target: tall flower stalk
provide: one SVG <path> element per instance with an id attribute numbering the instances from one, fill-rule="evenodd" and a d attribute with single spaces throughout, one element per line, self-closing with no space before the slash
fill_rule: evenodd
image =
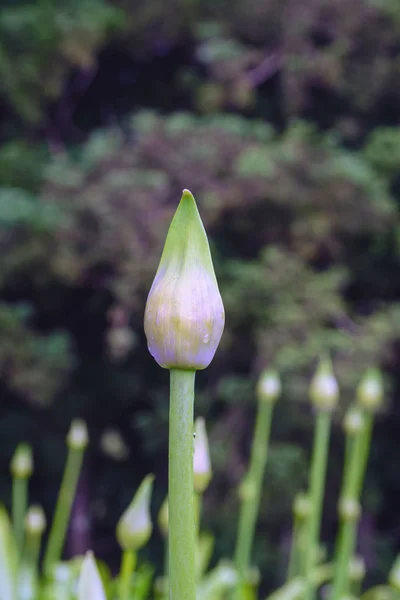
<path id="1" fill-rule="evenodd" d="M 309 496 L 311 507 L 308 525 L 307 547 L 305 551 L 305 567 L 304 571 L 306 586 L 305 600 L 314 600 L 316 586 L 312 576 L 316 564 L 319 545 L 320 529 L 323 503 L 332 416 L 332 412 L 338 401 L 338 386 L 332 371 L 330 360 L 326 359 L 321 361 L 310 387 L 310 393 L 311 401 L 316 411 L 316 420 L 311 464 L 309 488 Z"/>
<path id="2" fill-rule="evenodd" d="M 12 519 L 14 534 L 18 551 L 21 555 L 24 542 L 24 525 L 28 502 L 28 483 L 33 471 L 33 465 L 32 452 L 31 448 L 28 444 L 22 443 L 17 448 L 12 458 L 10 466 L 13 481 L 12 486 Z"/>
<path id="3" fill-rule="evenodd" d="M 83 460 L 84 452 L 88 443 L 88 435 L 86 424 L 80 420 L 73 420 L 67 439 L 68 453 L 67 460 L 56 505 L 54 517 L 52 523 L 44 558 L 44 570 L 47 576 L 50 574 L 51 570 L 56 564 L 60 560 L 71 513 Z"/>
<path id="4" fill-rule="evenodd" d="M 267 459 L 272 417 L 274 405 L 280 394 L 280 382 L 276 374 L 271 371 L 264 371 L 260 377 L 257 388 L 258 404 L 249 469 L 240 487 L 241 507 L 235 553 L 235 563 L 239 577 L 238 586 L 236 594 L 237 598 L 241 597 L 242 589 L 245 584 L 249 567 L 257 517 L 259 509 L 264 473 Z"/>
<path id="5" fill-rule="evenodd" d="M 331 596 L 332 600 L 338 600 L 349 591 L 350 581 L 350 574 L 349 565 L 355 550 L 357 531 L 357 526 L 361 513 L 360 498 L 369 454 L 374 412 L 380 407 L 383 397 L 383 389 L 380 375 L 375 369 L 366 373 L 358 388 L 356 406 L 351 408 L 345 420 L 345 427 L 348 439 L 347 444 L 348 449 L 338 510 L 340 523 L 335 560 L 335 574 L 333 582 Z"/>
<path id="6" fill-rule="evenodd" d="M 193 438 L 194 386 L 196 370 L 206 368 L 212 360 L 221 338 L 224 326 L 224 310 L 215 275 L 207 238 L 194 198 L 188 190 L 184 190 L 181 200 L 170 226 L 159 266 L 147 300 L 144 323 L 149 350 L 159 365 L 170 370 L 169 466 L 169 596 L 171 600 L 196 600 L 194 485 L 193 476 Z"/>

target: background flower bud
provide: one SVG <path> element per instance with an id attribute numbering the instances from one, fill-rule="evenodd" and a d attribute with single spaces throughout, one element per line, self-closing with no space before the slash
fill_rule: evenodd
<path id="1" fill-rule="evenodd" d="M 365 374 L 358 387 L 357 394 L 357 401 L 366 409 L 372 411 L 376 410 L 382 405 L 383 399 L 383 390 L 382 375 L 378 369 L 370 369 Z"/>
<path id="2" fill-rule="evenodd" d="M 311 401 L 317 409 L 324 410 L 331 410 L 336 406 L 339 395 L 339 391 L 337 381 L 333 373 L 331 362 L 329 358 L 321 359 L 310 386 L 310 397 Z"/>
<path id="3" fill-rule="evenodd" d="M 364 418 L 362 410 L 357 406 L 351 406 L 348 410 L 345 416 L 343 423 L 343 427 L 346 434 L 350 436 L 355 436 L 361 433 L 364 426 Z"/>
<path id="4" fill-rule="evenodd" d="M 33 471 L 33 465 L 32 450 L 30 446 L 26 443 L 22 443 L 18 445 L 18 446 L 12 458 L 10 465 L 10 470 L 12 475 L 17 478 L 28 478 L 32 475 Z"/>
<path id="5" fill-rule="evenodd" d="M 181 200 L 170 226 L 159 266 L 148 297 L 145 311 L 144 326 L 150 352 L 160 366 L 167 368 L 190 369 L 196 370 L 206 368 L 213 358 L 220 341 L 224 326 L 224 309 L 213 267 L 208 241 L 194 198 L 188 190 L 184 190 Z"/>
<path id="6" fill-rule="evenodd" d="M 106 600 L 106 596 L 99 572 L 92 552 L 88 552 L 82 564 L 78 585 L 78 600 L 88 600 L 89 598 L 92 600 Z"/>
<path id="7" fill-rule="evenodd" d="M 204 493 L 210 482 L 212 475 L 212 471 L 207 434 L 205 426 L 204 418 L 198 417 L 195 422 L 194 458 L 194 466 L 193 470 L 194 480 L 194 488 L 197 493 Z"/>
<path id="8" fill-rule="evenodd" d="M 79 419 L 74 419 L 71 424 L 70 429 L 67 436 L 67 444 L 70 449 L 83 450 L 87 447 L 88 443 L 88 433 L 86 424 L 83 420 Z"/>
<path id="9" fill-rule="evenodd" d="M 260 401 L 265 402 L 275 402 L 279 397 L 281 390 L 281 385 L 280 380 L 276 372 L 271 370 L 264 370 L 261 374 L 258 381 L 257 388 L 257 396 Z"/>
<path id="10" fill-rule="evenodd" d="M 42 507 L 37 505 L 33 505 L 28 509 L 25 520 L 25 529 L 27 534 L 32 535 L 42 535 L 46 527 L 46 518 Z"/>
<path id="11" fill-rule="evenodd" d="M 400 592 L 400 555 L 398 555 L 392 568 L 389 575 L 389 583 L 396 591 Z"/>
<path id="12" fill-rule="evenodd" d="M 152 523 L 150 513 L 150 504 L 154 475 L 150 474 L 145 477 L 130 504 L 121 517 L 118 523 L 116 533 L 117 539 L 122 549 L 127 550 L 137 550 L 144 546 L 150 538 L 152 531 Z"/>

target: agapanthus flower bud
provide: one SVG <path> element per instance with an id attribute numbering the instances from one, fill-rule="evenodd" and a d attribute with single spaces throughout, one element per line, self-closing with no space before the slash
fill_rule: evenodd
<path id="1" fill-rule="evenodd" d="M 197 493 L 204 493 L 210 482 L 212 475 L 212 471 L 207 434 L 205 426 L 204 418 L 198 417 L 195 422 L 194 456 L 193 463 L 194 488 Z"/>
<path id="2" fill-rule="evenodd" d="M 393 589 L 400 593 L 400 556 L 399 554 L 394 563 L 389 575 L 389 583 Z"/>
<path id="3" fill-rule="evenodd" d="M 213 267 L 208 240 L 194 198 L 188 190 L 184 190 L 181 200 L 170 226 L 159 266 L 148 297 L 145 311 L 144 326 L 150 352 L 161 367 L 169 368 L 198 370 L 206 368 L 213 358 L 220 341 L 224 326 L 224 309 Z"/>
<path id="4" fill-rule="evenodd" d="M 358 520 L 361 514 L 361 508 L 360 504 L 356 499 L 350 498 L 343 498 L 339 500 L 338 510 L 340 517 L 344 520 L 350 521 L 354 521 Z"/>
<path id="5" fill-rule="evenodd" d="M 339 395 L 339 391 L 337 381 L 333 373 L 330 358 L 326 358 L 321 360 L 311 383 L 310 390 L 310 399 L 316 408 L 322 410 L 331 410 L 336 406 Z"/>
<path id="6" fill-rule="evenodd" d="M 22 443 L 18 445 L 18 446 L 13 456 L 11 461 L 10 466 L 11 473 L 14 477 L 23 479 L 28 478 L 32 475 L 33 471 L 33 465 L 32 450 L 30 446 L 26 443 Z"/>
<path id="7" fill-rule="evenodd" d="M 42 535 L 46 527 L 46 518 L 43 510 L 41 506 L 37 505 L 32 505 L 28 510 L 26 514 L 25 521 L 25 529 L 27 534 L 33 536 L 37 535 L 38 536 Z"/>
<path id="8" fill-rule="evenodd" d="M 92 552 L 88 552 L 85 557 L 82 564 L 78 585 L 78 600 L 106 600 L 106 596 L 102 581 L 99 572 Z"/>
<path id="9" fill-rule="evenodd" d="M 355 582 L 359 582 L 363 580 L 365 576 L 366 572 L 366 567 L 365 562 L 362 556 L 357 555 L 352 557 L 349 563 L 349 577 L 351 581 Z"/>
<path id="10" fill-rule="evenodd" d="M 295 517 L 300 520 L 304 520 L 308 518 L 312 511 L 312 507 L 310 499 L 308 495 L 303 492 L 299 492 L 295 497 L 293 504 L 293 513 Z"/>
<path id="11" fill-rule="evenodd" d="M 150 504 L 154 475 L 150 474 L 145 477 L 130 504 L 121 517 L 117 525 L 116 533 L 117 539 L 122 549 L 127 550 L 137 550 L 144 546 L 150 538 L 152 531 L 152 522 L 150 512 Z"/>
<path id="12" fill-rule="evenodd" d="M 259 400 L 263 402 L 270 403 L 275 402 L 279 397 L 281 390 L 281 385 L 280 380 L 276 372 L 272 370 L 266 370 L 261 373 L 258 381 L 257 388 L 257 395 Z"/>
<path id="13" fill-rule="evenodd" d="M 353 437 L 359 435 L 363 429 L 364 425 L 364 416 L 362 410 L 357 406 L 351 406 L 348 410 L 345 416 L 343 423 L 343 427 L 346 434 Z"/>
<path id="14" fill-rule="evenodd" d="M 382 375 L 378 369 L 369 369 L 365 374 L 358 387 L 357 394 L 358 402 L 366 409 L 372 411 L 376 410 L 382 405 L 383 399 L 383 390 Z"/>
<path id="15" fill-rule="evenodd" d="M 79 419 L 74 419 L 71 424 L 70 429 L 67 436 L 67 444 L 70 449 L 79 450 L 83 450 L 87 447 L 89 439 L 88 438 L 88 433 L 86 424 L 83 420 Z"/>

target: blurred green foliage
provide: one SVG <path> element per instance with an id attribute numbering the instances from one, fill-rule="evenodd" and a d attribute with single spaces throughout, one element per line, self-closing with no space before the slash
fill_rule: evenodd
<path id="1" fill-rule="evenodd" d="M 81 492 L 93 514 L 92 529 L 99 556 L 111 557 L 113 546 L 108 537 L 135 484 L 150 470 L 166 483 L 167 443 L 167 377 L 148 356 L 142 329 L 144 304 L 158 261 L 167 226 L 184 186 L 194 191 L 209 236 L 228 318 L 222 343 L 211 369 L 198 375 L 200 390 L 197 411 L 208 419 L 216 477 L 205 501 L 205 517 L 217 532 L 218 553 L 232 546 L 237 500 L 232 492 L 245 471 L 254 411 L 253 379 L 267 363 L 279 368 L 285 383 L 283 405 L 277 409 L 274 442 L 261 518 L 257 557 L 272 586 L 283 560 L 282 541 L 289 525 L 289 507 L 295 492 L 304 484 L 306 464 L 305 440 L 309 439 L 311 420 L 304 402 L 308 377 L 320 353 L 330 349 L 342 388 L 342 409 L 365 368 L 376 363 L 385 369 L 389 409 L 378 429 L 372 461 L 362 550 L 379 569 L 387 571 L 373 556 L 394 552 L 395 507 L 400 489 L 396 472 L 400 412 L 393 400 L 399 385 L 400 283 L 399 153 L 398 108 L 400 101 L 400 15 L 396 3 L 361 0 L 247 0 L 187 0 L 136 2 L 96 0 L 20 2 L 3 2 L 0 11 L 0 246 L 1 418 L 7 435 L 0 438 L 3 469 L 20 438 L 26 436 L 47 461 L 36 475 L 37 494 L 43 503 L 52 504 L 57 484 L 42 489 L 44 477 L 53 482 L 62 465 L 61 438 L 72 416 L 84 416 L 99 446 L 91 453 Z M 105 452 L 101 439 L 112 430 L 121 440 L 123 455 Z M 341 457 L 333 441 L 330 487 L 337 490 Z M 335 509 L 329 490 L 325 528 L 328 543 L 335 526 Z M 103 126 L 86 135 L 94 121 Z"/>

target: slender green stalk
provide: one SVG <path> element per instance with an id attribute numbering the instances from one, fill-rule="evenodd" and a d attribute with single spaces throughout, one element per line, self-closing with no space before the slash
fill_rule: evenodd
<path id="1" fill-rule="evenodd" d="M 241 488 L 241 493 L 242 499 L 235 553 L 235 563 L 237 571 L 239 575 L 239 588 L 244 584 L 250 563 L 251 554 L 257 517 L 259 509 L 264 474 L 267 457 L 270 434 L 272 415 L 274 406 L 272 402 L 259 401 L 258 406 L 249 469 Z"/>
<path id="2" fill-rule="evenodd" d="M 26 537 L 23 560 L 19 572 L 19 588 L 21 595 L 25 598 L 33 599 L 38 597 L 39 587 L 38 565 L 41 541 L 41 535 L 32 535 Z"/>
<path id="3" fill-rule="evenodd" d="M 358 497 L 361 495 L 363 485 L 365 477 L 370 450 L 372 434 L 374 415 L 372 412 L 364 410 L 363 412 L 364 420 L 364 425 L 361 437 L 362 438 L 360 442 L 361 446 L 360 451 L 360 463 L 358 480 L 356 488 Z"/>
<path id="4" fill-rule="evenodd" d="M 12 519 L 14 534 L 19 555 L 21 556 L 24 542 L 24 524 L 28 501 L 28 479 L 25 477 L 19 477 L 13 476 L 12 493 Z"/>
<path id="5" fill-rule="evenodd" d="M 288 582 L 301 574 L 301 560 L 306 548 L 308 528 L 308 519 L 295 515 L 293 528 L 293 532 L 290 553 L 289 562 L 286 581 Z"/>
<path id="6" fill-rule="evenodd" d="M 27 534 L 26 539 L 24 554 L 24 565 L 30 568 L 37 574 L 39 559 L 42 536 L 41 534 L 35 534 Z"/>
<path id="7" fill-rule="evenodd" d="M 315 591 L 315 584 L 312 578 L 312 574 L 314 569 L 318 549 L 324 492 L 327 464 L 332 414 L 330 410 L 320 409 L 317 413 L 313 447 L 310 477 L 310 489 L 309 494 L 311 505 L 311 512 L 309 520 L 308 543 L 305 555 L 305 566 L 306 590 L 305 599 L 310 600 L 314 597 Z"/>
<path id="8" fill-rule="evenodd" d="M 119 581 L 119 600 L 129 600 L 130 596 L 131 587 L 132 581 L 132 576 L 134 572 L 136 565 L 137 557 L 136 553 L 132 550 L 124 550 L 122 554 L 122 558 Z"/>
<path id="9" fill-rule="evenodd" d="M 369 433 L 365 428 L 365 420 L 359 433 L 355 436 L 349 462 L 345 468 L 341 496 L 341 500 L 339 504 L 339 514 L 341 522 L 336 552 L 335 565 L 335 573 L 331 595 L 332 600 L 339 600 L 342 596 L 348 592 L 349 584 L 349 565 L 354 552 L 356 540 L 357 529 L 357 525 L 359 514 L 359 499 L 366 462 L 366 455 L 365 455 Z"/>
<path id="10" fill-rule="evenodd" d="M 60 560 L 64 544 L 67 529 L 81 469 L 85 448 L 88 440 L 83 437 L 87 434 L 86 430 L 82 432 L 77 429 L 77 437 L 82 433 L 82 440 L 78 439 L 75 445 L 73 438 L 74 433 L 71 427 L 71 433 L 69 439 L 72 439 L 72 443 L 69 442 L 69 447 L 67 460 L 59 493 L 44 558 L 44 572 L 48 575 L 55 564 Z M 83 424 L 79 423 L 76 427 L 85 427 Z"/>
<path id="11" fill-rule="evenodd" d="M 28 483 L 33 471 L 33 463 L 31 447 L 25 443 L 19 444 L 14 453 L 10 465 L 10 469 L 12 476 L 12 520 L 14 535 L 19 557 L 22 555 L 24 540 L 24 532 L 25 516 L 27 511 L 28 497 Z"/>
<path id="12" fill-rule="evenodd" d="M 176 369 L 170 369 L 170 411 L 169 434 L 169 583 L 169 600 L 196 600 L 195 544 L 194 486 L 193 481 L 193 416 L 195 371 Z"/>

